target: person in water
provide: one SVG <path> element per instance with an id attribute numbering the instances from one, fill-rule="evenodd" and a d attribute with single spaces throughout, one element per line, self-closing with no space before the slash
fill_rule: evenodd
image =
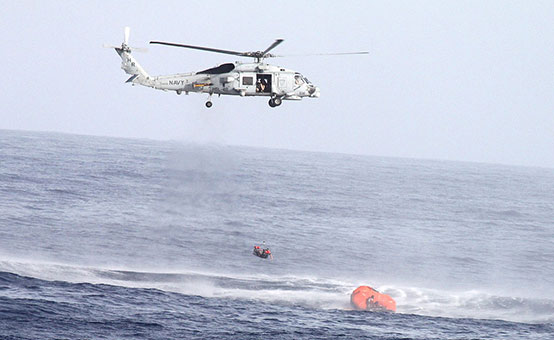
<path id="1" fill-rule="evenodd" d="M 268 258 L 273 259 L 273 257 L 269 248 L 262 248 L 259 246 L 254 246 L 253 253 L 255 255 L 264 259 L 270 257 Z"/>
<path id="2" fill-rule="evenodd" d="M 266 247 L 265 241 L 262 242 L 262 246 L 264 257 L 265 258 L 270 257 L 270 259 L 273 259 L 273 257 L 271 253 L 271 252 L 268 247 Z"/>
<path id="3" fill-rule="evenodd" d="M 263 250 L 266 257 L 265 258 L 269 257 L 272 261 L 273 257 L 270 250 L 268 249 L 270 248 L 267 248 Z"/>

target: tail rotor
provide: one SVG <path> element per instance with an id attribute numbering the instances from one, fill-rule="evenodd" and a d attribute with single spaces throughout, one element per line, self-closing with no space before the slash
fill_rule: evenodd
<path id="1" fill-rule="evenodd" d="M 114 48 L 114 49 L 129 53 L 132 51 L 142 52 L 146 52 L 149 50 L 145 48 L 131 47 L 129 46 L 130 26 L 129 28 L 128 26 L 124 28 L 124 38 L 122 43 L 121 46 L 117 46 L 104 44 L 103 47 L 108 48 Z"/>
<path id="2" fill-rule="evenodd" d="M 124 32 L 124 40 L 123 44 L 128 46 L 129 37 L 130 33 L 130 27 L 126 26 L 128 27 L 125 27 Z"/>

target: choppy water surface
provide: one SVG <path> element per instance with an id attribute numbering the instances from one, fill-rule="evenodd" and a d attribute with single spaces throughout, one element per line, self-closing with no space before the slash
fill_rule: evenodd
<path id="1" fill-rule="evenodd" d="M 477 338 L 546 339 L 554 338 L 554 169 L 389 158 L 163 142 L 0 130 L 0 338 L 4 339 L 166 339 L 170 338 L 287 339 L 341 338 L 400 339 L 473 339 Z M 349 305 L 349 293 L 359 285 L 370 285 L 392 296 L 397 302 L 397 314 L 352 311 Z M 252 256 L 251 247 L 265 239 L 275 257 L 272 262 Z"/>

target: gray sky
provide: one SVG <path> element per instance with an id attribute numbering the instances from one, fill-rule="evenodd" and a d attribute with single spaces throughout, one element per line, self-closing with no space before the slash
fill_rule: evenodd
<path id="1" fill-rule="evenodd" d="M 401 157 L 426 158 L 554 167 L 554 1 L 270 1 L 112 1 L 0 1 L 1 67 L 4 80 L 0 84 L 0 128 L 48 131 L 206 143 L 230 144 Z M 263 50 L 279 37 L 286 41 L 273 51 L 279 54 L 319 53 L 367 50 L 371 54 L 364 56 L 293 58 L 271 59 L 272 63 L 301 72 L 321 89 L 321 98 L 296 102 L 286 101 L 278 108 L 269 108 L 266 98 L 223 97 L 214 99 L 214 106 L 209 110 L 204 107 L 206 94 L 183 95 L 123 84 L 128 77 L 120 68 L 120 59 L 113 50 L 102 48 L 102 43 L 121 44 L 124 26 L 131 26 L 130 45 L 149 48 L 149 52 L 134 55 L 151 75 L 196 71 L 238 59 L 232 56 L 146 44 L 151 40 L 161 40 L 233 50 Z"/>

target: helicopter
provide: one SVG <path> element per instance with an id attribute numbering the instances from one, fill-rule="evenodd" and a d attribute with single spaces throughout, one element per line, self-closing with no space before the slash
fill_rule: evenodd
<path id="1" fill-rule="evenodd" d="M 283 56 L 268 53 L 284 41 L 283 39 L 277 39 L 263 51 L 243 52 L 159 41 L 150 41 L 150 44 L 154 44 L 185 48 L 254 58 L 255 62 L 251 63 L 244 63 L 237 61 L 230 63 L 224 63 L 217 66 L 196 72 L 159 76 L 150 76 L 131 54 L 132 50 L 141 51 L 145 49 L 129 47 L 130 27 L 124 27 L 124 39 L 121 46 L 103 46 L 113 48 L 122 59 L 121 68 L 131 76 L 126 82 L 135 85 L 140 85 L 166 91 L 174 91 L 178 94 L 194 92 L 209 94 L 204 105 L 208 108 L 213 106 L 212 95 L 237 95 L 242 97 L 257 96 L 269 97 L 268 105 L 273 108 L 281 105 L 283 100 L 300 100 L 305 97 L 318 99 L 321 90 L 299 72 L 281 67 L 264 63 L 264 59 Z M 325 55 L 368 54 L 368 52 L 349 52 L 342 53 L 316 54 Z"/>

